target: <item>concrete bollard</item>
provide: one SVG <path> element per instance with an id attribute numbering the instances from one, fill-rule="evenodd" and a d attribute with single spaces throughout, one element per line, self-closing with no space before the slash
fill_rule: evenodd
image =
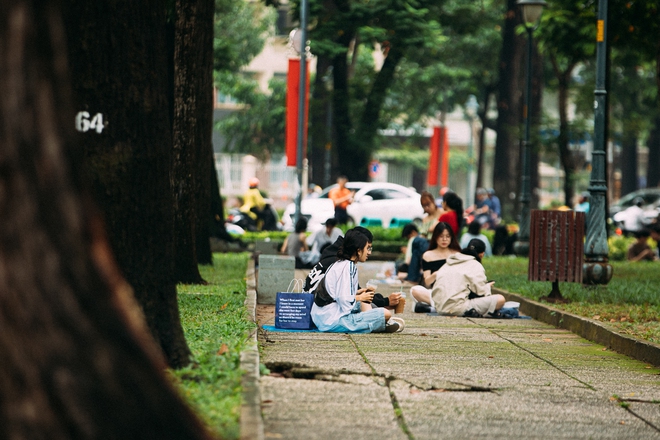
<path id="1" fill-rule="evenodd" d="M 286 292 L 291 282 L 295 276 L 295 258 L 291 256 L 263 255 L 259 255 L 259 261 L 257 287 L 257 302 L 260 304 L 275 304 L 277 292 Z"/>

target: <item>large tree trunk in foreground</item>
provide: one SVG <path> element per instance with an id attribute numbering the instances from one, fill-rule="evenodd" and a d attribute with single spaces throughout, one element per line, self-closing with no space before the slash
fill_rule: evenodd
<path id="1" fill-rule="evenodd" d="M 518 212 L 519 188 L 521 167 L 520 160 L 520 143 L 519 128 L 521 120 L 520 93 L 523 87 L 520 81 L 520 67 L 522 60 L 522 45 L 524 36 L 516 35 L 515 28 L 520 22 L 516 0 L 507 0 L 506 20 L 502 31 L 503 35 L 502 51 L 500 57 L 498 101 L 497 102 L 498 113 L 497 124 L 497 137 L 495 151 L 493 178 L 494 187 L 502 203 L 502 216 L 508 219 L 513 219 Z"/>
<path id="2" fill-rule="evenodd" d="M 202 283 L 203 279 L 199 273 L 196 247 L 198 236 L 205 233 L 198 230 L 208 226 L 207 217 L 210 207 L 210 199 L 209 182 L 206 178 L 206 167 L 200 167 L 199 162 L 203 160 L 209 160 L 208 152 L 211 148 L 213 110 L 212 65 L 214 0 L 199 0 L 191 1 L 177 0 L 174 45 L 174 116 L 173 125 L 174 147 L 172 182 L 175 200 L 174 271 L 176 281 L 183 283 Z M 206 227 L 206 242 L 210 236 Z M 203 224 L 198 220 L 204 218 Z"/>
<path id="3" fill-rule="evenodd" d="M 0 159 L 2 163 L 0 207 L 0 359 L 0 437 L 7 439 L 198 439 L 210 437 L 196 418 L 179 397 L 164 374 L 165 363 L 149 334 L 127 283 L 123 280 L 113 259 L 100 218 L 85 193 L 87 189 L 80 172 L 81 150 L 73 147 L 73 112 L 66 72 L 65 38 L 58 8 L 52 1 L 0 0 Z"/>
<path id="4" fill-rule="evenodd" d="M 165 28 L 165 7 L 162 2 L 154 0 L 135 2 L 93 2 L 73 0 L 66 3 L 65 14 L 76 111 L 87 111 L 91 117 L 102 113 L 105 125 L 100 134 L 94 127 L 83 133 L 86 160 L 85 167 L 94 183 L 95 195 L 105 216 L 111 244 L 122 272 L 134 289 L 136 298 L 143 308 L 150 329 L 163 350 L 170 365 L 176 368 L 189 364 L 190 355 L 180 323 L 173 270 L 173 197 L 170 185 L 170 169 L 172 161 L 172 139 L 168 100 L 168 70 Z"/>

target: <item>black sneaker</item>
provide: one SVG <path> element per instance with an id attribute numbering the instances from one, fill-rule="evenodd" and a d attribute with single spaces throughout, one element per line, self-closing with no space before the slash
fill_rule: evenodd
<path id="1" fill-rule="evenodd" d="M 419 302 L 415 305 L 414 312 L 417 313 L 430 313 L 432 308 L 430 304 L 425 303 L 421 302 Z"/>

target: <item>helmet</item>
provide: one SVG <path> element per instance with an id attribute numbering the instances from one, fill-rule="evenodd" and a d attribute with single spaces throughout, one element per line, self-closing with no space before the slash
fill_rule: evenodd
<path id="1" fill-rule="evenodd" d="M 257 187 L 259 184 L 260 183 L 258 178 L 254 177 L 253 177 L 248 180 L 249 187 L 252 188 Z"/>

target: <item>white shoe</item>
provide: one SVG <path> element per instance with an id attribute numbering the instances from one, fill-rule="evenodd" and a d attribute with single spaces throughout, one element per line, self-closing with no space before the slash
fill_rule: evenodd
<path id="1" fill-rule="evenodd" d="M 385 328 L 385 332 L 388 333 L 402 332 L 405 326 L 405 324 L 404 320 L 398 317 L 392 317 L 386 324 Z"/>

